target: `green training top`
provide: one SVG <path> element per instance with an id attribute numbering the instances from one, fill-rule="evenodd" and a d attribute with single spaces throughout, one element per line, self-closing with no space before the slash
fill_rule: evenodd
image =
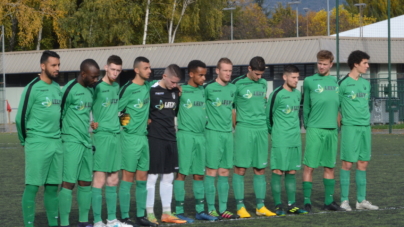
<path id="1" fill-rule="evenodd" d="M 181 130 L 197 133 L 203 133 L 207 122 L 205 108 L 205 94 L 203 86 L 194 87 L 190 85 L 182 85 L 182 94 L 180 98 L 179 110 L 178 117 L 178 129 Z"/>
<path id="2" fill-rule="evenodd" d="M 149 117 L 150 101 L 150 94 L 149 92 L 150 88 L 150 84 L 146 81 L 144 85 L 140 85 L 136 84 L 129 80 L 121 89 L 119 93 L 119 111 L 124 112 L 130 115 L 130 119 L 129 123 L 125 126 L 123 126 L 123 131 L 127 133 L 139 135 L 147 135 L 147 122 Z"/>
<path id="3" fill-rule="evenodd" d="M 272 147 L 294 147 L 301 146 L 301 137 L 300 130 L 299 113 L 301 97 L 301 93 L 297 89 L 293 89 L 293 91 L 289 91 L 280 86 L 273 91 L 270 95 L 267 106 L 267 120 L 268 130 L 271 135 Z"/>
<path id="4" fill-rule="evenodd" d="M 369 96 L 370 98 L 370 84 L 367 80 L 360 77 L 356 80 L 353 79 L 347 75 L 347 76 L 342 79 L 338 82 L 339 86 L 339 96 L 341 105 L 342 125 L 351 125 L 366 126 L 370 125 Z"/>
<path id="5" fill-rule="evenodd" d="M 237 89 L 235 98 L 236 120 L 238 125 L 250 126 L 259 127 L 266 127 L 266 98 L 267 84 L 266 80 L 261 78 L 257 81 L 250 80 L 245 74 L 233 80 L 232 83 L 236 85 Z"/>
<path id="6" fill-rule="evenodd" d="M 119 85 L 115 82 L 111 85 L 101 80 L 97 84 L 95 88 L 94 87 L 92 111 L 93 115 L 93 121 L 98 123 L 98 128 L 93 133 L 101 132 L 120 133 L 120 125 L 118 115 L 118 101 Z"/>
<path id="7" fill-rule="evenodd" d="M 26 86 L 22 94 L 16 118 L 16 124 L 19 138 L 22 145 L 25 146 L 25 140 L 27 137 L 34 138 L 42 137 L 56 139 L 60 138 L 60 114 L 61 92 L 59 85 L 54 81 L 50 84 L 48 84 L 37 77 Z"/>
<path id="8" fill-rule="evenodd" d="M 90 113 L 92 106 L 93 99 L 92 96 L 92 88 L 83 87 L 76 79 L 69 81 L 63 88 L 62 91 L 62 99 L 66 93 L 66 89 L 70 87 L 72 83 L 74 83 L 67 95 L 64 104 L 62 115 L 62 126 L 61 131 L 63 136 L 63 140 L 70 142 L 81 143 L 87 147 L 91 148 L 91 141 L 89 132 L 90 118 Z"/>
<path id="9" fill-rule="evenodd" d="M 206 126 L 207 129 L 223 132 L 232 132 L 232 108 L 235 96 L 236 90 L 236 85 L 229 83 L 225 86 L 221 85 L 214 80 L 203 86 L 205 87 L 206 107 L 206 113 L 208 122 Z"/>
<path id="10" fill-rule="evenodd" d="M 305 78 L 303 86 L 304 94 L 303 115 L 304 125 L 305 128 L 309 127 L 316 128 L 328 128 L 332 129 L 338 127 L 337 122 L 339 104 L 337 79 L 333 76 L 323 76 L 319 74 L 313 74 L 315 75 Z"/>

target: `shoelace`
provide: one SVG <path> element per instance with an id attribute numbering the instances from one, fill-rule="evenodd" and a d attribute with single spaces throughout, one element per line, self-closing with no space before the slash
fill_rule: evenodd
<path id="1" fill-rule="evenodd" d="M 223 212 L 221 216 L 224 218 L 231 218 L 233 215 L 234 214 L 229 211 L 225 211 L 224 214 Z"/>

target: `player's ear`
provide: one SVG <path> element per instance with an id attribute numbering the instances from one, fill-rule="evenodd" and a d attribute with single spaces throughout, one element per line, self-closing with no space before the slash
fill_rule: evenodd
<path id="1" fill-rule="evenodd" d="M 108 69 L 108 65 L 105 65 L 104 68 L 106 72 Z"/>
<path id="2" fill-rule="evenodd" d="M 252 71 L 252 70 L 251 66 L 248 66 L 248 70 L 249 72 Z"/>
<path id="3" fill-rule="evenodd" d="M 45 71 L 46 65 L 45 67 L 45 63 L 41 63 L 40 66 L 42 71 Z"/>
<path id="4" fill-rule="evenodd" d="M 217 76 L 218 75 L 220 70 L 218 69 L 220 68 L 216 68 L 215 73 L 216 71 Z"/>

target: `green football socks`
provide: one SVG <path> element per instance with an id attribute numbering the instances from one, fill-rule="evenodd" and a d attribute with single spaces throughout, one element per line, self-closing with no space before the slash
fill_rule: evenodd
<path id="1" fill-rule="evenodd" d="M 240 208 L 245 207 L 243 200 L 244 200 L 244 176 L 234 173 L 233 176 L 233 183 L 232 181 L 233 189 L 237 205 L 237 210 L 242 209 Z"/>
<path id="2" fill-rule="evenodd" d="M 272 173 L 271 180 L 271 187 L 272 195 L 274 200 L 275 206 L 281 204 L 281 181 L 282 175 L 276 174 L 277 173 Z"/>
<path id="3" fill-rule="evenodd" d="M 288 205 L 291 205 L 295 203 L 296 201 L 296 179 L 295 174 L 285 174 L 285 187 L 288 200 Z"/>
<path id="4" fill-rule="evenodd" d="M 44 198 L 45 210 L 46 210 L 48 222 L 49 226 L 58 226 L 58 207 L 59 209 L 58 200 L 58 186 L 60 185 L 47 184 L 46 186 L 45 184 Z"/>
<path id="5" fill-rule="evenodd" d="M 215 198 L 216 190 L 214 182 L 215 184 L 215 177 L 210 176 L 206 175 L 204 180 L 204 184 L 206 196 L 206 199 L 208 207 L 208 211 L 216 210 L 215 207 Z"/>
<path id="6" fill-rule="evenodd" d="M 325 190 L 325 205 L 327 205 L 331 204 L 334 200 L 333 195 L 334 195 L 335 179 L 328 179 L 324 178 L 323 181 L 324 186 Z"/>
<path id="7" fill-rule="evenodd" d="M 130 191 L 133 183 L 131 182 L 123 181 L 123 179 L 120 183 L 119 194 L 120 207 L 121 213 L 121 217 L 122 219 L 127 218 L 129 218 L 130 202 L 131 195 Z"/>
<path id="8" fill-rule="evenodd" d="M 356 170 L 356 178 L 357 196 L 357 201 L 360 203 L 364 200 L 366 199 L 366 187 L 367 183 L 366 176 L 366 171 Z"/>
<path id="9" fill-rule="evenodd" d="M 218 179 L 217 187 L 218 189 L 219 210 L 220 213 L 222 213 L 227 210 L 227 206 L 229 190 L 229 186 L 228 177 L 224 176 L 219 176 Z"/>
<path id="10" fill-rule="evenodd" d="M 102 209 L 102 190 L 103 189 L 99 188 L 92 187 L 92 208 L 94 219 L 94 223 L 96 223 L 102 221 L 101 215 Z"/>
<path id="11" fill-rule="evenodd" d="M 79 222 L 88 222 L 88 218 L 91 205 L 91 194 L 92 194 L 91 190 L 91 186 L 78 186 L 77 193 L 77 198 L 79 213 Z"/>
<path id="12" fill-rule="evenodd" d="M 183 208 L 185 196 L 184 181 L 176 180 L 174 182 L 174 192 L 176 203 L 176 213 L 179 214 L 183 214 L 184 212 L 184 206 Z"/>
<path id="13" fill-rule="evenodd" d="M 22 206 L 23 216 L 24 226 L 28 227 L 32 227 L 34 226 L 35 212 L 35 204 L 36 206 L 35 199 L 39 188 L 38 186 L 30 185 L 26 185 L 25 188 L 22 199 Z"/>
<path id="14" fill-rule="evenodd" d="M 196 204 L 196 211 L 199 213 L 203 211 L 204 211 L 204 183 L 203 181 L 193 180 L 193 188 L 194 196 Z"/>
<path id="15" fill-rule="evenodd" d="M 258 175 L 254 174 L 253 182 L 254 192 L 255 192 L 257 208 L 260 209 L 264 206 L 264 202 L 266 193 L 266 180 L 265 175 Z"/>
<path id="16" fill-rule="evenodd" d="M 311 199 L 310 201 L 312 189 L 312 182 L 305 181 L 304 183 L 303 181 L 303 190 L 304 200 L 304 204 L 311 204 Z"/>
<path id="17" fill-rule="evenodd" d="M 147 196 L 146 181 L 138 181 L 137 179 L 136 184 L 136 203 L 137 213 L 137 217 L 143 217 L 145 216 L 146 202 Z"/>
<path id="18" fill-rule="evenodd" d="M 341 198 L 341 202 L 348 200 L 349 193 L 350 181 L 350 171 L 348 170 L 341 169 L 340 172 L 340 180 Z"/>
<path id="19" fill-rule="evenodd" d="M 107 209 L 108 216 L 107 219 L 110 220 L 115 220 L 116 218 L 116 214 L 117 196 L 117 191 L 116 193 L 117 187 L 115 186 L 106 186 L 105 188 L 106 192 L 105 194 Z"/>
<path id="20" fill-rule="evenodd" d="M 68 189 L 62 187 L 59 193 L 59 205 L 60 221 L 60 225 L 63 226 L 69 226 L 69 218 L 71 209 L 72 201 L 72 190 Z"/>

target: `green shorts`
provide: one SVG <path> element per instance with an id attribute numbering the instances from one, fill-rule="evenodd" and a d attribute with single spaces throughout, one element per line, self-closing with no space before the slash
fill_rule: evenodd
<path id="1" fill-rule="evenodd" d="M 338 142 L 338 133 L 337 129 L 307 128 L 306 135 L 306 145 L 303 164 L 309 167 L 314 168 L 321 166 L 330 168 L 334 168 L 336 163 L 336 159 Z"/>
<path id="2" fill-rule="evenodd" d="M 234 138 L 235 142 L 234 149 L 234 165 L 238 167 L 246 168 L 253 167 L 260 169 L 266 168 L 268 164 L 268 131 L 266 127 L 262 129 L 253 128 L 249 128 L 244 126 L 236 126 L 235 136 Z"/>
<path id="3" fill-rule="evenodd" d="M 26 138 L 24 149 L 25 155 L 25 184 L 40 186 L 47 184 L 62 184 L 63 164 L 63 150 L 62 143 L 61 139 L 51 139 L 42 137 L 38 137 L 34 138 Z"/>
<path id="4" fill-rule="evenodd" d="M 225 169 L 229 169 L 233 167 L 233 132 L 220 132 L 206 129 L 205 133 L 205 137 L 207 142 L 206 147 L 206 167 L 213 169 L 223 168 Z"/>
<path id="5" fill-rule="evenodd" d="M 110 173 L 119 171 L 121 168 L 121 152 L 120 147 L 119 134 L 106 132 L 98 132 L 93 135 L 95 148 L 94 157 L 93 161 L 94 161 L 93 171 L 105 172 Z"/>
<path id="6" fill-rule="evenodd" d="M 272 170 L 278 169 L 282 171 L 299 170 L 301 169 L 301 161 L 302 157 L 301 146 L 297 146 L 299 147 L 275 147 L 271 148 L 270 161 L 270 166 Z"/>
<path id="7" fill-rule="evenodd" d="M 144 171 L 148 171 L 150 162 L 149 157 L 150 157 L 148 140 L 146 135 L 142 135 L 130 134 L 123 131 L 121 133 L 122 158 L 122 162 L 121 169 L 131 172 L 136 172 L 137 170 Z"/>
<path id="8" fill-rule="evenodd" d="M 371 157 L 371 126 L 344 126 L 343 124 L 341 131 L 341 136 L 340 159 L 348 162 L 370 161 Z"/>
<path id="9" fill-rule="evenodd" d="M 76 183 L 77 180 L 90 182 L 92 181 L 93 167 L 93 154 L 92 149 L 87 147 L 80 143 L 69 142 L 65 141 L 63 144 L 64 153 L 63 170 L 63 182 Z"/>
<path id="10" fill-rule="evenodd" d="M 204 175 L 205 168 L 206 148 L 206 142 L 205 137 L 203 133 L 196 133 L 180 130 L 177 133 L 177 141 L 179 161 L 179 173 L 186 175 L 192 174 L 195 175 Z"/>

